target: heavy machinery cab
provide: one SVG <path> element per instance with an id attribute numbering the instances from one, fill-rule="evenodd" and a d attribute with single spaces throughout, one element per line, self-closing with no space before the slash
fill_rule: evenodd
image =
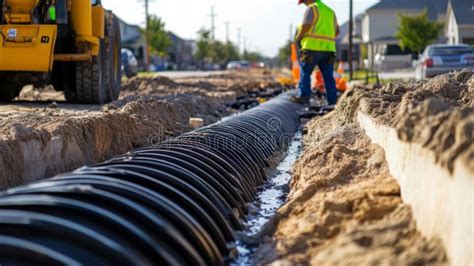
<path id="1" fill-rule="evenodd" d="M 9 100 L 17 96 L 26 81 L 37 84 L 53 83 L 54 89 L 64 91 L 67 101 L 82 103 L 104 103 L 117 99 L 120 89 L 121 72 L 120 47 L 120 32 L 117 18 L 110 12 L 105 11 L 99 0 L 0 0 L 0 100 Z"/>

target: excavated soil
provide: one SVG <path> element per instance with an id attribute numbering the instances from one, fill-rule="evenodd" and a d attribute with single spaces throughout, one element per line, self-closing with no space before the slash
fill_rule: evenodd
<path id="1" fill-rule="evenodd" d="M 396 128 L 400 139 L 409 142 L 416 142 L 433 151 L 439 163 L 452 172 L 454 167 L 454 161 L 460 160 L 474 173 L 474 73 L 467 70 L 439 76 L 435 78 L 419 82 L 412 82 L 408 84 L 390 84 L 379 90 L 360 90 L 355 93 L 355 99 L 361 99 L 360 110 L 370 115 L 377 121 Z"/>
<path id="2" fill-rule="evenodd" d="M 161 77 L 153 78 L 135 78 L 124 82 L 122 94 L 119 100 L 104 106 L 69 105 L 60 102 L 63 96 L 51 89 L 41 91 L 27 86 L 22 92 L 18 104 L 0 106 L 0 189 L 5 189 L 10 187 L 72 170 L 83 165 L 94 164 L 130 150 L 155 143 L 190 130 L 189 117 L 198 117 L 203 119 L 205 124 L 215 123 L 222 117 L 228 115 L 233 111 L 228 108 L 238 97 L 243 98 L 253 91 L 260 91 L 266 88 L 283 89 L 273 79 L 270 73 L 239 73 L 203 78 L 191 78 L 176 80 Z M 29 100 L 57 100 L 50 104 L 25 102 Z"/>
<path id="3" fill-rule="evenodd" d="M 369 115 L 379 122 L 396 128 L 399 136 L 403 141 L 420 143 L 435 153 L 439 164 L 451 170 L 455 162 L 461 161 L 473 170 L 474 156 L 474 75 L 468 71 L 459 71 L 425 81 L 405 84 L 389 84 L 381 89 L 365 87 L 354 88 L 344 95 L 335 111 L 323 118 L 316 118 L 307 124 L 307 134 L 303 137 L 304 150 L 301 158 L 294 167 L 288 200 L 260 235 L 261 243 L 253 259 L 256 264 L 289 265 L 293 264 L 314 265 L 448 265 L 446 251 L 439 239 L 427 239 L 417 230 L 411 207 L 402 201 L 399 185 L 389 172 L 383 149 L 372 143 L 359 126 L 357 120 L 357 112 L 361 111 Z"/>
<path id="4" fill-rule="evenodd" d="M 295 166 L 288 203 L 278 211 L 270 226 L 273 236 L 260 246 L 255 259 L 258 264 L 272 263 L 276 265 L 298 264 L 325 265 L 393 265 L 446 264 L 446 256 L 443 248 L 439 241 L 426 239 L 417 231 L 410 207 L 402 202 L 399 185 L 389 173 L 383 150 L 378 145 L 373 145 L 356 123 L 338 123 L 341 114 L 337 111 L 327 117 L 311 121 L 307 126 L 308 133 L 304 138 L 304 153 Z"/>

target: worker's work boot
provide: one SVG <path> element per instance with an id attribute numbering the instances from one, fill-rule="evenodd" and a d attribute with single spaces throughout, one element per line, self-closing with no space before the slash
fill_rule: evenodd
<path id="1" fill-rule="evenodd" d="M 290 99 L 290 101 L 303 105 L 308 105 L 310 102 L 310 97 L 293 96 L 291 96 Z"/>

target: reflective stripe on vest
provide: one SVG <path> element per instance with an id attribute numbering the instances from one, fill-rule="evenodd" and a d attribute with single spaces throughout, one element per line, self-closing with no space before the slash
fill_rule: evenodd
<path id="1" fill-rule="evenodd" d="M 334 11 L 324 4 L 319 1 L 309 6 L 313 9 L 314 18 L 310 32 L 306 34 L 302 41 L 302 49 L 307 50 L 336 52 L 336 36 L 335 15 Z"/>

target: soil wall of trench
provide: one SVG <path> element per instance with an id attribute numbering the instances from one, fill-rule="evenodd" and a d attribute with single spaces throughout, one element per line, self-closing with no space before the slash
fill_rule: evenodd
<path id="1" fill-rule="evenodd" d="M 335 111 L 326 117 L 314 119 L 307 124 L 307 133 L 303 139 L 303 155 L 294 167 L 288 200 L 265 229 L 261 242 L 254 258 L 256 264 L 363 265 L 472 265 L 474 178 L 474 77 L 470 71 L 462 71 L 441 76 L 431 80 L 406 84 L 390 84 L 380 89 L 364 87 L 355 88 L 344 95 Z"/>
<path id="2" fill-rule="evenodd" d="M 104 106 L 90 107 L 62 104 L 40 104 L 33 107 L 16 104 L 2 108 L 0 115 L 0 190 L 73 170 L 81 166 L 94 164 L 134 149 L 156 143 L 190 130 L 189 117 L 198 117 L 203 119 L 205 124 L 212 124 L 233 111 L 227 107 L 238 99 L 246 98 L 250 93 L 271 89 L 282 89 L 270 73 L 236 73 L 202 78 L 187 78 L 176 81 L 164 77 L 150 78 L 134 78 L 124 83 L 120 100 Z M 44 92 L 28 88 L 22 92 L 21 100 L 25 101 L 52 100 L 61 101 L 63 96 L 48 89 Z"/>

